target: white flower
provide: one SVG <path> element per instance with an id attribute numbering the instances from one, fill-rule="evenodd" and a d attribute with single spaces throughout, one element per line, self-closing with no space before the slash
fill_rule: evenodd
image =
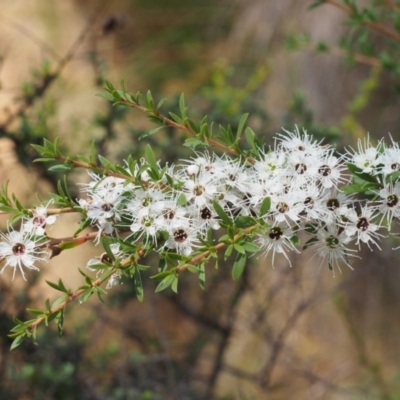
<path id="1" fill-rule="evenodd" d="M 164 193 L 160 190 L 156 189 L 149 189 L 145 190 L 141 188 L 136 190 L 132 194 L 133 197 L 130 201 L 126 206 L 126 211 L 130 214 L 134 216 L 140 214 L 145 214 L 156 213 L 159 207 L 159 203 L 164 201 L 165 197 Z"/>
<path id="2" fill-rule="evenodd" d="M 151 212 L 146 212 L 148 211 L 143 209 L 137 214 L 132 215 L 133 219 L 133 223 L 130 226 L 130 230 L 134 233 L 140 233 L 136 238 L 137 241 L 144 233 L 146 236 L 146 243 L 151 237 L 156 243 L 156 235 L 160 227 L 160 224 L 156 222 L 158 216 Z"/>
<path id="3" fill-rule="evenodd" d="M 171 229 L 169 233 L 170 235 L 165 244 L 166 247 L 176 250 L 178 254 L 179 253 L 188 256 L 193 252 L 192 247 L 199 247 L 200 243 L 197 238 L 197 234 L 196 230 L 183 225 Z"/>
<path id="4" fill-rule="evenodd" d="M 331 154 L 321 160 L 318 166 L 318 176 L 322 186 L 327 189 L 334 187 L 337 188 L 338 183 L 342 181 L 341 176 L 341 171 L 346 168 L 340 163 L 340 159 L 339 159 Z"/>
<path id="5" fill-rule="evenodd" d="M 41 237 L 41 241 L 35 241 L 33 235 L 22 228 L 20 232 L 12 230 L 5 234 L 0 231 L 0 236 L 2 240 L 0 243 L 0 259 L 4 264 L 4 265 L 0 272 L 2 274 L 7 267 L 13 268 L 13 275 L 12 279 L 14 279 L 17 269 L 17 267 L 26 281 L 24 270 L 24 267 L 34 270 L 40 270 L 34 264 L 39 261 L 48 261 L 49 255 L 47 249 L 42 247 L 46 244 Z"/>
<path id="6" fill-rule="evenodd" d="M 177 198 L 172 198 L 161 201 L 156 204 L 157 215 L 158 215 L 155 222 L 158 226 L 160 230 L 170 230 L 171 226 L 175 226 L 185 224 L 189 222 L 188 212 L 186 208 L 178 204 Z"/>
<path id="7" fill-rule="evenodd" d="M 376 240 L 383 236 L 376 231 L 380 228 L 380 226 L 372 222 L 375 216 L 375 212 L 374 208 L 365 206 L 361 208 L 361 212 L 359 214 L 353 209 L 349 209 L 346 214 L 348 220 L 344 226 L 346 235 L 351 239 L 355 237 L 357 246 L 360 246 L 360 241 L 366 243 L 371 250 L 370 242 L 376 245 L 380 250 L 380 248 Z"/>
<path id="8" fill-rule="evenodd" d="M 36 234 L 40 236 L 45 236 L 45 226 L 51 225 L 55 223 L 57 215 L 47 215 L 47 209 L 49 205 L 52 201 L 51 201 L 45 206 L 39 206 L 35 208 L 32 212 L 32 217 L 27 219 L 23 225 L 23 229 L 28 233 Z"/>
<path id="9" fill-rule="evenodd" d="M 313 245 L 315 252 L 311 259 L 317 255 L 322 259 L 321 264 L 328 262 L 328 267 L 333 270 L 333 275 L 335 275 L 335 269 L 338 269 L 341 274 L 340 264 L 343 263 L 351 269 L 353 269 L 348 260 L 349 256 L 354 257 L 358 257 L 351 253 L 356 251 L 355 250 L 346 248 L 346 244 L 350 241 L 348 237 L 344 232 L 342 228 L 334 224 L 330 224 L 322 226 L 318 229 L 316 239 Z"/>
<path id="10" fill-rule="evenodd" d="M 362 141 L 359 139 L 357 144 L 358 152 L 353 150 L 354 154 L 352 154 L 347 150 L 347 160 L 351 163 L 355 165 L 359 168 L 365 173 L 374 173 L 374 168 L 377 163 L 377 155 L 378 155 L 376 147 L 375 147 L 370 144 L 369 135 Z"/>
<path id="11" fill-rule="evenodd" d="M 286 171 L 287 175 L 288 175 L 292 186 L 299 187 L 310 182 L 314 181 L 318 175 L 318 158 L 304 152 L 297 151 L 289 154 L 287 162 Z"/>
<path id="12" fill-rule="evenodd" d="M 258 173 L 259 179 L 265 180 L 270 179 L 271 175 L 279 174 L 282 170 L 286 161 L 286 156 L 284 152 L 275 150 L 274 151 L 264 152 L 260 152 L 260 160 L 255 162 L 253 167 Z"/>
<path id="13" fill-rule="evenodd" d="M 218 220 L 218 216 L 211 205 L 205 205 L 200 208 L 196 208 L 192 207 L 189 211 L 193 211 L 193 224 L 196 229 L 199 229 L 199 233 L 205 235 L 209 227 L 217 231 L 220 227 Z"/>
<path id="14" fill-rule="evenodd" d="M 325 218 L 326 218 L 325 222 L 330 223 L 334 223 L 339 220 L 342 216 L 346 214 L 348 210 L 348 206 L 351 202 L 351 200 L 346 194 L 340 193 L 336 190 L 327 191 L 323 196 L 322 201 L 325 210 Z"/>
<path id="15" fill-rule="evenodd" d="M 380 205 L 378 209 L 381 214 L 383 214 L 381 221 L 382 222 L 385 217 L 387 217 L 388 225 L 388 230 L 390 230 L 393 218 L 400 218 L 400 182 L 396 182 L 395 184 L 391 183 L 385 185 L 383 189 L 380 190 L 379 195 L 381 199 L 379 201 Z"/>
<path id="16" fill-rule="evenodd" d="M 106 286 L 106 289 L 111 289 L 112 287 L 120 284 L 121 276 L 121 274 L 117 273 L 113 273 L 110 277 L 108 282 Z"/>
<path id="17" fill-rule="evenodd" d="M 101 196 L 95 194 L 91 195 L 94 196 L 88 201 L 84 199 L 79 199 L 78 202 L 81 208 L 87 211 L 87 215 L 91 220 L 92 225 L 96 225 L 99 229 L 97 239 L 98 241 L 102 232 L 109 234 L 115 232 L 115 225 L 121 219 L 123 198 L 116 192 L 103 192 Z"/>
<path id="18" fill-rule="evenodd" d="M 293 250 L 299 253 L 299 252 L 290 240 L 294 234 L 290 227 L 285 224 L 279 224 L 267 228 L 265 234 L 261 234 L 257 235 L 256 241 L 265 256 L 272 250 L 272 265 L 274 265 L 275 253 L 283 254 L 288 261 L 290 266 L 292 266 L 289 258 L 286 253 L 287 250 Z"/>
<path id="19" fill-rule="evenodd" d="M 106 269 L 92 268 L 93 267 L 91 266 L 108 263 L 112 265 L 113 261 L 109 255 L 105 252 L 101 255 L 101 256 L 90 259 L 87 263 L 86 268 L 87 268 L 91 271 L 97 271 L 97 276 L 101 275 L 105 270 Z M 110 245 L 110 249 L 112 253 L 115 258 L 121 258 L 125 256 L 125 254 L 120 251 L 120 247 L 119 243 L 113 243 Z"/>
<path id="20" fill-rule="evenodd" d="M 193 202 L 198 208 L 212 201 L 217 195 L 217 187 L 215 184 L 215 180 L 213 176 L 209 174 L 205 174 L 200 172 L 200 173 L 195 179 L 187 178 L 184 182 L 183 191 L 186 197 L 189 202 Z"/>
<path id="21" fill-rule="evenodd" d="M 304 208 L 304 193 L 294 189 L 289 191 L 278 196 L 271 196 L 272 203 L 270 211 L 271 218 L 273 218 L 277 223 L 285 221 L 288 225 L 292 221 L 296 222 L 300 220 L 300 214 Z"/>
<path id="22" fill-rule="evenodd" d="M 320 146 L 321 141 L 319 142 L 313 140 L 313 136 L 308 134 L 304 128 L 301 134 L 297 126 L 295 128 L 295 132 L 291 132 L 284 129 L 283 130 L 288 135 L 278 134 L 279 138 L 278 138 L 281 142 L 281 146 L 286 150 L 290 152 L 297 152 L 302 153 L 308 155 L 319 156 L 328 148 Z"/>
<path id="23" fill-rule="evenodd" d="M 326 215 L 326 209 L 324 205 L 324 201 L 327 194 L 320 191 L 318 187 L 314 184 L 308 184 L 304 191 L 303 211 L 302 212 L 305 216 L 306 220 L 322 220 Z"/>
<path id="24" fill-rule="evenodd" d="M 383 174 L 388 175 L 392 173 L 400 170 L 400 151 L 399 144 L 394 141 L 391 136 L 392 147 L 386 147 L 383 153 L 378 156 L 376 163 L 378 166 L 379 172 Z"/>
<path id="25" fill-rule="evenodd" d="M 119 195 L 127 189 L 124 187 L 125 181 L 124 179 L 115 177 L 103 177 L 98 175 L 91 171 L 88 172 L 92 180 L 89 184 L 81 184 L 83 187 L 82 191 L 90 194 L 91 195 L 96 194 L 101 197 L 103 196 L 107 196 L 111 193 L 115 193 Z"/>

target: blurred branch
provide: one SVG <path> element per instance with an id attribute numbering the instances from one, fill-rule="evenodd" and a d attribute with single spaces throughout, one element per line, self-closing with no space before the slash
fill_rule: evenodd
<path id="1" fill-rule="evenodd" d="M 394 0 L 384 0 L 385 4 L 392 9 L 397 12 L 400 12 L 400 7 L 396 4 Z"/>
<path id="2" fill-rule="evenodd" d="M 61 62 L 62 58 L 55 50 L 32 31 L 19 23 L 12 20 L 0 14 L 0 19 L 1 19 L 16 30 L 34 43 L 38 45 L 40 49 L 49 54 L 53 58 Z"/>
<path id="3" fill-rule="evenodd" d="M 346 303 L 343 296 L 338 295 L 334 300 L 334 303 L 338 311 L 345 322 L 350 336 L 358 353 L 358 358 L 359 362 L 372 376 L 381 394 L 381 398 L 384 400 L 388 400 L 392 398 L 390 391 L 382 373 L 379 363 L 376 362 L 371 359 L 368 353 L 366 344 L 363 336 L 359 331 L 353 317 L 352 317 L 350 309 Z"/>
<path id="4" fill-rule="evenodd" d="M 270 356 L 267 363 L 262 369 L 259 374 L 259 382 L 261 387 L 265 389 L 268 388 L 271 378 L 272 372 L 277 361 L 279 355 L 284 345 L 284 342 L 294 326 L 298 320 L 314 301 L 314 299 L 309 299 L 299 303 L 294 311 L 288 319 L 275 340 L 274 341 Z"/>
<path id="5" fill-rule="evenodd" d="M 247 290 L 249 285 L 248 275 L 249 273 L 246 268 L 238 284 L 237 289 L 231 298 L 229 307 L 224 311 L 228 322 L 226 327 L 226 331 L 223 332 L 217 351 L 213 367 L 208 382 L 207 388 L 205 392 L 204 399 L 209 399 L 213 398 L 213 393 L 219 373 L 224 369 L 223 358 L 230 339 L 234 331 L 234 327 L 236 319 L 236 309 L 242 297 Z"/>
<path id="6" fill-rule="evenodd" d="M 351 59 L 360 63 L 372 66 L 377 67 L 381 66 L 381 61 L 376 57 L 368 56 L 363 54 L 357 53 L 351 55 Z M 344 58 L 349 58 L 349 56 L 348 52 L 337 47 L 330 47 L 329 52 L 330 54 Z"/>
<path id="7" fill-rule="evenodd" d="M 400 34 L 384 25 L 382 23 L 366 20 L 362 20 L 361 23 L 366 26 L 379 32 L 388 37 L 389 37 L 398 42 L 400 42 Z M 330 4 L 340 9 L 345 12 L 350 16 L 355 16 L 356 12 L 354 8 L 344 5 L 340 3 L 336 0 L 324 0 L 325 4 Z"/>
<path id="8" fill-rule="evenodd" d="M 34 104 L 35 100 L 43 96 L 43 95 L 50 86 L 52 82 L 57 79 L 65 67 L 73 58 L 73 57 L 91 30 L 95 21 L 99 16 L 107 2 L 108 1 L 104 0 L 92 16 L 77 38 L 72 44 L 66 53 L 61 59 L 57 54 L 58 63 L 53 72 L 44 75 L 39 83 L 35 85 L 33 93 L 29 96 L 24 96 L 21 103 L 14 112 L 9 114 L 5 121 L 0 124 L 0 132 L 4 134 L 15 119 L 20 116 L 24 115 L 29 108 Z M 24 31 L 25 34 L 30 34 L 30 31 Z M 13 136 L 8 133 L 8 136 L 14 139 Z M 34 40 L 39 41 L 36 35 Z M 48 52 L 51 47 L 47 46 Z M 44 45 L 40 39 L 41 46 Z"/>

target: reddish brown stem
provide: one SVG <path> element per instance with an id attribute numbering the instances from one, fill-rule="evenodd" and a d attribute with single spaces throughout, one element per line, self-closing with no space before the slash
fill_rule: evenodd
<path id="1" fill-rule="evenodd" d="M 391 38 L 399 42 L 400 42 L 400 34 L 395 31 L 392 29 L 378 22 L 370 21 L 364 21 L 361 23 L 381 33 L 386 36 Z M 353 16 L 354 12 L 351 7 L 344 5 L 340 3 L 336 0 L 325 0 L 325 3 L 330 4 L 342 10 L 348 14 Z"/>

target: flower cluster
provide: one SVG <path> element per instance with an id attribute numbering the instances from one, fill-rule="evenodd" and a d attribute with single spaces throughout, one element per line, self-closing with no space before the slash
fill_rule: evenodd
<path id="1" fill-rule="evenodd" d="M 163 168 L 157 163 L 160 170 L 159 178 L 155 179 L 145 161 L 138 163 L 129 180 L 112 176 L 100 176 L 90 171 L 91 183 L 81 185 L 84 197 L 78 200 L 76 209 L 85 215 L 87 222 L 98 232 L 94 241 L 99 242 L 101 237 L 107 236 L 116 240 L 112 252 L 116 258 L 130 255 L 121 250 L 118 243 L 141 243 L 145 248 L 161 252 L 172 252 L 187 258 L 209 243 L 210 232 L 219 230 L 224 225 L 220 210 L 234 223 L 241 218 L 248 218 L 255 227 L 252 240 L 264 255 L 271 253 L 273 265 L 276 253 L 283 255 L 290 265 L 289 251 L 298 251 L 298 235 L 302 230 L 311 236 L 303 248 L 312 247 L 317 255 L 334 270 L 345 264 L 351 268 L 350 260 L 364 243 L 370 248 L 379 248 L 379 242 L 383 235 L 380 231 L 384 226 L 390 231 L 392 222 L 400 217 L 400 147 L 393 141 L 388 147 L 381 141 L 377 147 L 372 146 L 368 138 L 359 142 L 357 150 L 350 149 L 342 156 L 337 155 L 334 148 L 316 141 L 309 133 L 297 130 L 276 136 L 273 148 L 261 150 L 256 158 L 234 158 L 207 153 L 197 153 L 190 159 Z M 7 267 L 18 268 L 24 276 L 23 266 L 36 270 L 35 262 L 46 259 L 47 236 L 44 227 L 55 222 L 55 216 L 47 216 L 47 206 L 37 208 L 29 218 L 25 217 L 20 232 L 12 231 L 1 236 L 0 256 L 4 264 L 2 271 Z M 119 272 L 113 275 L 108 287 L 118 284 L 120 277 Z M 88 262 L 87 268 L 103 262 L 93 259 Z M 362 200 L 354 195 L 361 193 L 366 194 Z M 269 199 L 268 208 L 262 205 Z"/>
<path id="2" fill-rule="evenodd" d="M 13 269 L 13 280 L 18 269 L 25 280 L 24 267 L 34 270 L 39 270 L 34 264 L 39 261 L 47 261 L 50 257 L 50 253 L 48 249 L 48 239 L 44 228 L 53 224 L 56 220 L 56 216 L 52 215 L 47 216 L 47 206 L 41 206 L 37 207 L 24 217 L 19 232 L 9 228 L 7 233 L 0 232 L 1 239 L 0 246 L 0 261 L 4 264 L 0 272 L 2 274 L 8 267 Z"/>

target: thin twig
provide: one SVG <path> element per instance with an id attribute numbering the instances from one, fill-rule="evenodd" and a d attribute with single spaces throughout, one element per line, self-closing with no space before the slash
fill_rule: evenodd
<path id="1" fill-rule="evenodd" d="M 157 112 L 151 112 L 145 107 L 139 105 L 139 104 L 123 99 L 118 100 L 130 107 L 137 109 L 143 112 L 143 113 L 152 115 L 162 121 L 163 125 L 167 126 L 172 127 L 195 136 L 197 133 L 190 128 L 190 127 L 186 125 L 180 124 L 169 118 Z M 230 147 L 227 146 L 221 143 L 217 140 L 212 138 L 207 137 L 206 139 L 209 144 L 227 153 L 234 155 L 238 155 L 236 151 Z M 256 161 L 250 157 L 246 159 L 253 165 Z"/>
<path id="2" fill-rule="evenodd" d="M 70 47 L 66 54 L 61 58 L 53 72 L 43 77 L 42 81 L 39 85 L 35 86 L 35 90 L 34 95 L 28 98 L 24 98 L 22 103 L 17 108 L 14 112 L 9 114 L 7 119 L 0 125 L 0 131 L 6 131 L 12 122 L 19 116 L 24 114 L 33 104 L 35 99 L 43 95 L 45 91 L 49 88 L 51 84 L 60 74 L 65 67 L 72 59 L 74 55 L 90 31 L 96 19 L 98 18 L 107 2 L 108 1 L 104 0 L 100 7 L 95 12 L 77 38 Z"/>
<path id="3" fill-rule="evenodd" d="M 397 12 L 400 12 L 400 7 L 396 4 L 394 0 L 384 0 L 385 4 L 392 9 Z"/>
<path id="4" fill-rule="evenodd" d="M 362 21 L 362 24 L 371 28 L 383 34 L 384 35 L 393 39 L 396 41 L 400 42 L 400 34 L 395 31 L 392 29 L 378 22 L 370 21 Z M 326 4 L 330 4 L 342 10 L 348 14 L 353 16 L 354 12 L 354 11 L 351 7 L 344 5 L 340 3 L 336 0 L 324 0 Z"/>

